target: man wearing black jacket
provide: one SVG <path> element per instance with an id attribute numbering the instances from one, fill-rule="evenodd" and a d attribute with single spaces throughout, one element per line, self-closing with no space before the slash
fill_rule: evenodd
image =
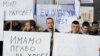
<path id="1" fill-rule="evenodd" d="M 46 28 L 44 31 L 45 32 L 53 32 L 51 31 L 59 32 L 57 29 L 53 30 L 54 28 L 54 22 L 53 18 L 49 17 L 46 19 L 47 30 Z"/>
<path id="2" fill-rule="evenodd" d="M 92 26 L 91 35 L 99 35 L 98 27 L 99 29 L 98 25 L 99 27 L 99 25 L 97 21 L 93 21 L 95 22 L 92 22 Z"/>

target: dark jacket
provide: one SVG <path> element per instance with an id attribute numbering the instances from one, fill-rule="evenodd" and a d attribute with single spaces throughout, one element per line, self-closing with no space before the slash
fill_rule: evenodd
<path id="1" fill-rule="evenodd" d="M 90 31 L 90 35 L 99 35 L 99 31 L 97 30 L 98 31 L 93 32 L 95 31 Z"/>
<path id="2" fill-rule="evenodd" d="M 47 29 L 42 32 L 49 32 Z M 56 28 L 55 31 L 55 32 L 59 32 Z"/>

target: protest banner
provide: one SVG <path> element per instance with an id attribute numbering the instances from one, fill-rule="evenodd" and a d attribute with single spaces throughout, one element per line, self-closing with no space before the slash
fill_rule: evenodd
<path id="1" fill-rule="evenodd" d="M 4 10 L 1 8 L 0 9 L 0 41 L 3 41 L 3 17 L 4 19 L 3 15 L 4 16 L 2 11 Z"/>
<path id="2" fill-rule="evenodd" d="M 58 10 L 57 14 L 58 16 L 56 18 L 56 23 L 55 24 L 57 25 L 55 25 L 57 29 L 61 32 L 69 32 L 71 29 L 71 23 L 75 20 L 79 20 L 77 18 L 77 14 L 76 10 L 75 5 L 63 5 L 59 6 L 59 4 L 57 8 Z"/>
<path id="3" fill-rule="evenodd" d="M 74 34 L 60 33 L 55 33 L 54 38 L 54 45 L 53 52 L 53 56 L 99 56 L 100 41 L 100 37 L 98 36 L 94 36 L 84 35 Z"/>
<path id="4" fill-rule="evenodd" d="M 9 56 L 7 55 L 12 56 L 49 56 L 50 54 L 49 55 L 50 51 L 50 42 L 51 34 L 49 33 L 45 33 L 31 32 L 14 32 L 16 31 L 12 32 L 4 31 L 4 41 L 3 52 L 3 56 Z"/>
<path id="5" fill-rule="evenodd" d="M 1 4 L 5 14 L 4 18 L 5 17 L 4 19 L 7 20 L 26 20 L 33 19 L 33 0 L 8 0 L 10 1 L 6 0 L 1 0 L 0 4 Z"/>
<path id="6" fill-rule="evenodd" d="M 41 33 L 35 32 L 10 32 L 4 31 L 4 41 L 3 56 L 9 56 L 7 55 L 14 56 L 49 56 L 50 54 L 50 41 L 51 35 L 50 33 L 46 33 L 42 32 Z M 77 34 L 60 33 L 59 33 L 54 33 L 53 51 L 51 52 L 53 52 L 53 56 L 97 56 L 99 55 L 100 41 L 100 37 L 98 36 L 81 35 Z"/>
<path id="7" fill-rule="evenodd" d="M 51 17 L 55 19 L 56 12 L 55 9 L 56 6 L 54 5 L 45 5 L 41 4 L 39 5 L 38 3 L 37 8 L 37 20 L 36 20 L 38 25 L 42 27 L 43 29 L 43 30 L 47 28 L 46 23 L 46 19 L 49 17 Z"/>
<path id="8" fill-rule="evenodd" d="M 70 31 L 70 23 L 71 25 L 72 21 L 77 20 L 77 12 L 76 11 L 78 10 L 75 10 L 75 6 L 73 5 L 37 5 L 37 24 L 41 26 L 43 26 L 41 27 L 45 29 L 47 27 L 46 24 L 46 18 L 48 17 L 52 17 L 54 19 L 55 23 L 55 28 L 56 28 L 61 32 L 66 32 Z M 66 28 L 67 28 L 67 29 L 66 30 Z"/>

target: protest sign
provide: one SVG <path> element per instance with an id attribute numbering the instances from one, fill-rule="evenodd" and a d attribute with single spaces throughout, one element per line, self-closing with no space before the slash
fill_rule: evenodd
<path id="1" fill-rule="evenodd" d="M 70 23 L 71 25 L 72 21 L 77 20 L 77 13 L 75 9 L 75 6 L 73 5 L 37 5 L 37 24 L 43 27 L 44 29 L 47 28 L 46 23 L 46 18 L 51 17 L 54 19 L 55 24 L 55 28 L 56 28 L 61 32 L 68 32 L 70 29 Z M 66 30 L 66 28 L 67 28 L 67 29 Z"/>
<path id="2" fill-rule="evenodd" d="M 99 56 L 100 41 L 100 37 L 99 36 L 95 36 L 83 35 L 74 34 L 60 33 L 55 33 L 54 40 L 54 41 L 53 56 Z"/>
<path id="3" fill-rule="evenodd" d="M 3 15 L 4 16 L 2 11 L 4 10 L 1 8 L 0 9 L 0 41 L 3 41 L 3 17 L 4 19 Z"/>
<path id="4" fill-rule="evenodd" d="M 5 14 L 4 18 L 5 17 L 4 19 L 7 20 L 26 20 L 33 19 L 33 0 L 8 0 L 10 1 L 6 0 L 1 0 L 0 4 L 1 4 Z"/>
<path id="5" fill-rule="evenodd" d="M 4 15 L 3 10 L 4 12 L 3 7 L 4 6 L 0 5 L 1 9 L 0 7 L 0 41 L 3 41 L 3 20 L 4 22 L 3 18 L 4 20 Z M 1 5 L 1 1 L 0 3 Z"/>
<path id="6" fill-rule="evenodd" d="M 4 31 L 4 41 L 3 52 L 3 56 L 9 56 L 7 55 L 12 56 L 49 56 L 50 54 L 49 55 L 50 51 L 50 40 L 51 34 L 49 33 L 44 33 L 30 32 L 10 32 Z"/>

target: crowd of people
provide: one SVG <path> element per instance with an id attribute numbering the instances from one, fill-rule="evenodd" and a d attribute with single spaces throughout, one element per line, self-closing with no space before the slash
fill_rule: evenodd
<path id="1" fill-rule="evenodd" d="M 54 29 L 54 22 L 53 18 L 49 17 L 46 19 L 46 21 L 47 29 L 43 30 L 41 27 L 37 26 L 35 21 L 34 20 L 20 21 L 22 22 L 17 21 L 13 21 L 9 22 L 5 21 L 4 24 L 4 30 L 7 31 L 22 31 L 35 32 L 54 32 L 52 31 L 57 32 L 61 32 L 57 29 Z M 81 34 L 94 35 L 100 35 L 99 24 L 97 21 L 93 21 L 91 25 L 90 24 L 88 21 L 84 21 L 81 26 L 79 22 L 80 21 L 73 21 L 71 25 L 71 31 L 67 32 L 70 33 Z"/>
<path id="2" fill-rule="evenodd" d="M 77 21 L 73 21 L 71 27 L 71 31 L 69 33 L 81 34 L 94 35 L 100 35 L 99 29 L 99 25 L 97 21 L 92 22 L 92 26 L 90 26 L 89 22 L 85 21 L 82 23 L 82 26 L 79 25 L 81 24 Z"/>

